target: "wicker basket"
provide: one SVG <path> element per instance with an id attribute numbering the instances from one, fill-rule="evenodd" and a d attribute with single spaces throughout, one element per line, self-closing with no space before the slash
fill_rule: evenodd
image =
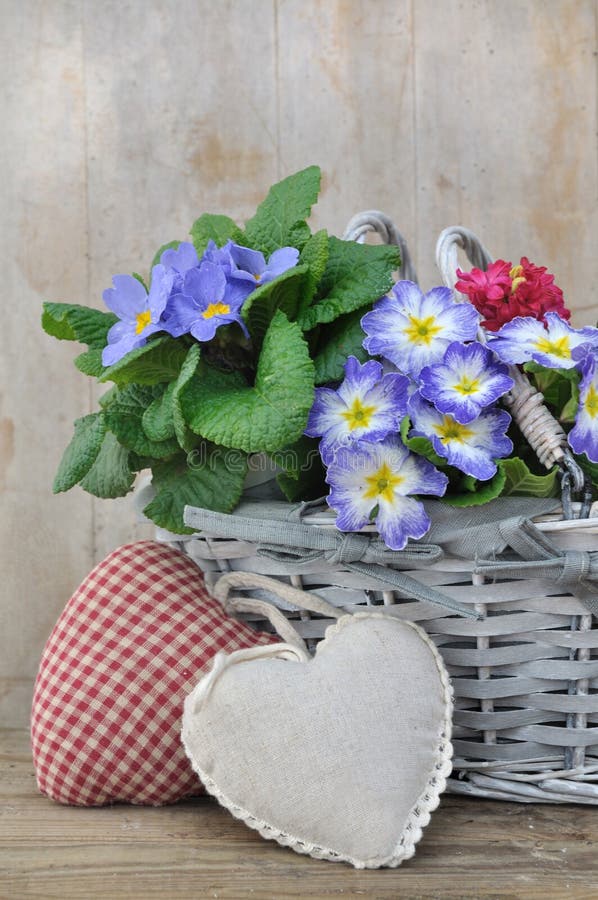
<path id="1" fill-rule="evenodd" d="M 598 611 L 598 518 L 592 519 L 589 502 L 571 503 L 570 492 L 583 492 L 583 476 L 567 451 L 565 435 L 543 405 L 541 397 L 515 369 L 516 384 L 509 398 L 512 412 L 540 460 L 550 468 L 556 461 L 563 469 L 565 519 L 558 501 L 495 501 L 487 506 L 454 512 L 456 530 L 467 512 L 463 541 L 444 528 L 445 541 L 429 536 L 430 543 L 414 545 L 399 553 L 383 550 L 375 535 L 341 535 L 334 527 L 334 515 L 323 506 L 277 504 L 274 516 L 266 503 L 247 505 L 230 517 L 188 507 L 185 520 L 199 532 L 182 540 L 162 533 L 197 562 L 217 596 L 237 609 L 243 608 L 243 596 L 252 598 L 245 606 L 247 616 L 263 626 L 271 614 L 260 613 L 260 603 L 274 603 L 313 647 L 339 612 L 383 605 L 389 614 L 420 623 L 439 647 L 452 678 L 455 695 L 453 742 L 456 760 L 448 789 L 458 793 L 526 802 L 574 802 L 598 804 L 598 632 L 591 614 Z M 491 257 L 470 232 L 456 227 L 442 233 L 436 253 L 445 283 L 454 288 L 458 246 L 464 249 L 474 265 L 485 268 Z M 391 222 L 380 213 L 366 213 L 353 219 L 345 236 L 360 240 L 372 229 L 403 248 L 403 276 L 416 280 L 405 244 Z M 493 519 L 494 546 L 485 553 L 463 551 L 464 541 L 485 527 L 484 517 Z M 446 506 L 436 502 L 430 508 L 446 510 Z"/>

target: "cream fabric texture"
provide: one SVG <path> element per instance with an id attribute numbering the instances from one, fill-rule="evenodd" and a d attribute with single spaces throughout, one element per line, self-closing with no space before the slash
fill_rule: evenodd
<path id="1" fill-rule="evenodd" d="M 350 862 L 357 867 L 395 866 L 411 856 L 450 773 L 452 752 L 450 742 L 452 699 L 447 672 L 434 645 L 420 627 L 386 615 L 365 613 L 344 617 L 329 628 L 313 659 L 288 644 L 218 655 L 213 668 L 185 700 L 182 736 L 187 754 L 204 785 L 228 810 L 267 837 L 316 857 Z"/>

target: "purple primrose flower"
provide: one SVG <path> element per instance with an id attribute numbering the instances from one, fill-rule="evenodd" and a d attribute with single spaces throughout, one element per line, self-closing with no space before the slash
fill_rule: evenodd
<path id="1" fill-rule="evenodd" d="M 243 287 L 227 280 L 223 269 L 211 262 L 204 262 L 197 268 L 190 269 L 185 275 L 181 292 L 172 296 L 168 308 L 168 317 L 163 327 L 174 337 L 189 333 L 199 341 L 203 342 L 211 340 L 221 325 L 237 322 L 248 337 L 247 330 L 239 312 L 247 294 Z"/>
<path id="2" fill-rule="evenodd" d="M 232 243 L 228 247 L 231 263 L 230 277 L 249 282 L 252 290 L 261 285 L 271 281 L 291 268 L 296 267 L 299 257 L 299 251 L 292 247 L 284 247 L 273 252 L 267 263 L 263 253 Z"/>
<path id="3" fill-rule="evenodd" d="M 376 510 L 375 523 L 382 538 L 388 547 L 394 550 L 403 549 L 409 538 L 420 539 L 430 527 L 430 521 L 421 502 L 408 495 L 417 494 L 444 495 L 448 481 L 447 477 L 426 460 L 409 452 L 395 435 L 379 443 L 360 441 L 339 450 L 328 469 L 326 480 L 332 488 L 326 502 L 337 512 L 336 525 L 341 531 L 357 531 L 369 523 L 372 513 Z"/>
<path id="4" fill-rule="evenodd" d="M 455 341 L 448 346 L 442 362 L 424 367 L 420 374 L 420 392 L 423 397 L 433 403 L 439 411 L 450 414 L 460 423 L 465 424 L 477 418 L 483 409 L 492 404 L 511 389 L 514 381 L 509 377 L 507 366 L 498 362 L 491 351 L 478 342 L 466 345 Z"/>
<path id="5" fill-rule="evenodd" d="M 164 266 L 173 268 L 176 272 L 182 276 L 190 269 L 199 266 L 199 259 L 195 248 L 191 242 L 181 242 L 177 248 L 170 248 L 166 250 L 161 254 L 160 261 Z"/>
<path id="6" fill-rule="evenodd" d="M 379 441 L 392 431 L 398 431 L 401 419 L 406 411 L 408 380 L 404 375 L 391 373 L 384 375 L 381 363 L 371 360 L 361 365 L 355 357 L 349 356 L 345 366 L 345 379 L 337 390 L 326 388 L 317 388 L 314 403 L 310 412 L 305 432 L 308 436 L 321 437 L 320 452 L 325 463 L 330 462 L 336 448 L 360 439 Z"/>
<path id="7" fill-rule="evenodd" d="M 149 294 L 137 279 L 129 275 L 117 275 L 113 277 L 113 287 L 104 291 L 103 298 L 108 308 L 118 316 L 120 320 L 112 326 L 107 335 L 108 345 L 102 350 L 102 362 L 104 366 L 113 365 L 133 349 L 143 346 L 150 335 L 165 328 L 161 318 L 172 288 L 174 277 L 173 270 L 159 264 L 153 267 Z"/>

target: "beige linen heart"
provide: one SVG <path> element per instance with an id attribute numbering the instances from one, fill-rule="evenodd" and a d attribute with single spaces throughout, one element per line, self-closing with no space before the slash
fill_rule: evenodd
<path id="1" fill-rule="evenodd" d="M 217 655 L 213 668 L 185 700 L 182 735 L 185 750 L 205 787 L 231 812 L 262 835 L 314 857 L 349 862 L 358 867 L 396 866 L 411 857 L 450 774 L 452 750 L 450 742 L 452 699 L 448 676 L 438 651 L 423 630 L 411 623 L 376 612 L 344 616 L 330 627 L 312 659 L 296 644 L 287 643 Z"/>

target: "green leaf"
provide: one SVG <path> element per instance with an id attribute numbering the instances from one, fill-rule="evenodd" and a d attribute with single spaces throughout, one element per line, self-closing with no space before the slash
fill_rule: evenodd
<path id="1" fill-rule="evenodd" d="M 189 428 L 182 411 L 181 402 L 181 395 L 187 385 L 196 373 L 200 359 L 200 344 L 194 344 L 189 350 L 179 374 L 175 382 L 172 397 L 172 410 L 174 427 L 177 440 L 182 449 L 190 451 L 197 445 L 197 437 Z"/>
<path id="2" fill-rule="evenodd" d="M 319 286 L 318 294 L 319 298 L 297 319 L 304 330 L 309 330 L 317 325 L 332 322 L 338 317 L 369 305 L 389 291 L 393 283 L 393 271 L 400 266 L 400 254 L 398 248 L 393 246 L 360 244 L 350 241 L 343 241 L 333 237 L 329 237 L 329 255 L 325 272 Z"/>
<path id="3" fill-rule="evenodd" d="M 298 439 L 304 431 L 314 394 L 314 366 L 297 323 L 291 323 L 279 309 L 275 315 L 265 336 L 254 386 L 248 386 L 237 373 L 226 374 L 207 367 L 187 385 L 181 397 L 181 403 L 184 417 L 194 431 L 214 443 L 241 449 L 247 452 L 273 452 Z"/>
<path id="4" fill-rule="evenodd" d="M 193 243 L 200 258 L 205 250 L 209 241 L 213 240 L 219 248 L 231 239 L 236 243 L 242 243 L 243 234 L 234 221 L 227 216 L 212 214 L 204 214 L 194 222 L 190 231 Z"/>
<path id="5" fill-rule="evenodd" d="M 567 407 L 567 415 L 570 414 L 571 400 L 578 397 L 579 372 L 574 368 L 558 370 L 541 366 L 533 361 L 525 364 L 524 368 L 532 377 L 532 381 L 539 391 L 543 394 L 545 401 L 559 419 L 561 419 L 564 408 Z M 571 416 L 570 421 L 574 419 L 578 404 L 574 401 L 576 405 Z"/>
<path id="6" fill-rule="evenodd" d="M 156 253 L 152 261 L 151 268 L 152 270 L 154 266 L 159 264 L 162 255 L 166 250 L 171 249 L 176 249 L 181 245 L 181 241 L 177 240 L 173 240 L 166 243 L 161 246 Z"/>
<path id="7" fill-rule="evenodd" d="M 132 276 L 134 278 L 143 286 L 146 291 L 147 293 L 148 291 L 148 287 L 142 275 L 138 273 L 134 272 Z"/>
<path id="8" fill-rule="evenodd" d="M 360 323 L 363 313 L 359 310 L 339 318 L 331 325 L 323 327 L 319 342 L 322 348 L 317 354 L 314 360 L 315 368 L 315 383 L 318 385 L 342 380 L 345 366 L 348 356 L 353 355 L 362 363 L 369 357 L 361 344 L 365 336 Z"/>
<path id="9" fill-rule="evenodd" d="M 183 518 L 184 506 L 190 505 L 222 512 L 231 512 L 240 499 L 247 470 L 246 456 L 238 451 L 225 451 L 221 448 L 210 447 L 204 442 L 197 450 L 187 456 L 180 454 L 171 460 L 152 466 L 153 484 L 156 489 L 156 496 L 144 510 L 145 515 L 161 527 L 176 533 L 193 533 L 184 524 Z"/>
<path id="10" fill-rule="evenodd" d="M 309 237 L 309 230 L 303 221 L 310 216 L 312 206 L 317 200 L 319 194 L 321 173 L 317 166 L 311 166 L 291 176 L 272 186 L 266 198 L 259 206 L 255 216 L 246 223 L 245 236 L 251 246 L 269 255 L 274 251 L 284 246 L 302 246 Z"/>
<path id="11" fill-rule="evenodd" d="M 517 457 L 497 461 L 498 468 L 505 476 L 505 483 L 502 496 L 520 496 L 551 497 L 558 495 L 558 466 L 554 466 L 552 470 L 545 475 L 536 475 L 531 472 L 525 462 Z"/>
<path id="12" fill-rule="evenodd" d="M 100 451 L 106 428 L 103 413 L 94 413 L 75 420 L 74 426 L 74 435 L 63 454 L 53 485 L 54 493 L 67 491 L 80 481 L 91 468 Z"/>
<path id="13" fill-rule="evenodd" d="M 78 305 L 47 302 L 43 303 L 42 326 L 47 333 L 59 339 L 77 341 L 87 344 L 91 348 L 102 348 L 106 345 L 108 330 L 119 320 L 114 314 L 108 313 Z"/>
<path id="14" fill-rule="evenodd" d="M 303 436 L 293 444 L 271 454 L 272 461 L 284 470 L 277 477 L 277 481 L 284 494 L 290 502 L 315 499 L 324 495 L 329 491 L 325 481 L 325 471 L 319 451 L 319 440 Z"/>
<path id="15" fill-rule="evenodd" d="M 305 280 L 303 295 L 301 299 L 300 310 L 301 314 L 310 305 L 316 293 L 319 284 L 324 274 L 329 254 L 328 234 L 325 230 L 321 230 L 309 237 L 301 252 L 299 262 L 308 266 L 308 274 Z"/>
<path id="16" fill-rule="evenodd" d="M 128 466 L 130 452 L 119 443 L 115 435 L 108 431 L 105 435 L 98 455 L 91 468 L 80 483 L 81 487 L 89 493 L 97 497 L 109 499 L 124 496 L 131 490 L 135 476 Z"/>
<path id="17" fill-rule="evenodd" d="M 277 309 L 281 309 L 290 320 L 295 320 L 303 293 L 307 271 L 307 266 L 297 266 L 290 269 L 272 281 L 264 284 L 247 297 L 242 309 L 242 315 L 252 335 L 258 341 L 262 339 Z"/>
<path id="18" fill-rule="evenodd" d="M 407 437 L 411 424 L 409 417 L 405 416 L 401 421 L 400 430 L 400 435 L 402 440 L 406 447 L 414 453 L 427 459 L 436 466 L 440 467 L 444 467 L 448 466 L 447 459 L 438 455 L 435 451 L 431 442 L 428 438 L 419 436 L 411 437 Z"/>
<path id="19" fill-rule="evenodd" d="M 107 368 L 100 378 L 100 382 L 112 381 L 119 385 L 134 383 L 142 385 L 153 385 L 166 381 L 170 381 L 177 377 L 186 356 L 187 348 L 183 343 L 167 335 L 152 339 L 145 345 L 131 351 L 115 364 Z"/>
<path id="20" fill-rule="evenodd" d="M 95 349 L 90 349 L 78 355 L 74 360 L 76 368 L 84 374 L 93 377 L 100 378 L 107 370 L 102 363 L 102 349 L 97 348 Z"/>
<path id="21" fill-rule="evenodd" d="M 470 476 L 465 476 L 462 481 L 461 486 L 463 493 L 450 495 L 446 495 L 442 500 L 448 505 L 461 508 L 486 504 L 501 495 L 504 489 L 506 482 L 506 473 L 499 467 L 495 476 L 487 482 L 480 482 Z"/>
<path id="22" fill-rule="evenodd" d="M 121 389 L 117 397 L 104 412 L 107 428 L 115 434 L 121 444 L 141 456 L 157 459 L 161 459 L 171 455 L 178 450 L 178 442 L 172 438 L 162 441 L 153 441 L 144 432 L 142 423 L 144 412 L 156 398 L 162 395 L 163 389 L 159 386 L 153 387 L 130 384 Z"/>
<path id="23" fill-rule="evenodd" d="M 144 412 L 142 418 L 142 426 L 145 433 L 151 440 L 160 442 L 175 437 L 175 430 L 173 418 L 173 411 L 172 398 L 175 386 L 175 382 L 171 382 L 162 395 L 157 397 Z"/>
<path id="24" fill-rule="evenodd" d="M 562 408 L 559 418 L 560 423 L 571 424 L 575 421 L 579 405 L 580 395 L 579 386 L 575 384 L 572 384 L 571 389 L 571 395 L 569 399 Z"/>

